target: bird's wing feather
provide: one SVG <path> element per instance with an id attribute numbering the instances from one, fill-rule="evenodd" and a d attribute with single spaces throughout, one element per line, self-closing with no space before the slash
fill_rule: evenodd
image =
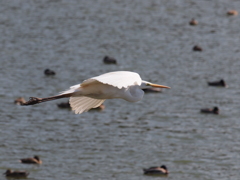
<path id="1" fill-rule="evenodd" d="M 80 84 L 78 84 L 73 86 L 72 86 L 67 90 L 60 92 L 60 94 L 59 95 L 72 93 L 78 91 L 79 87 L 80 89 Z"/>
<path id="2" fill-rule="evenodd" d="M 104 84 L 106 84 L 111 85 L 120 89 L 122 88 L 126 88 L 131 85 L 141 85 L 142 79 L 141 81 L 140 75 L 134 72 L 124 71 L 114 71 L 116 72 L 112 72 L 100 75 L 100 76 L 93 77 L 84 81 L 81 85 L 83 87 L 92 83 L 96 81 L 98 81 Z"/>
<path id="3" fill-rule="evenodd" d="M 101 105 L 105 100 L 106 99 L 94 99 L 89 97 L 83 96 L 78 97 L 72 96 L 72 98 L 71 96 L 69 100 L 70 106 L 71 106 L 73 111 L 75 111 L 75 114 L 80 114 L 87 111 L 92 108 L 95 108 Z"/>

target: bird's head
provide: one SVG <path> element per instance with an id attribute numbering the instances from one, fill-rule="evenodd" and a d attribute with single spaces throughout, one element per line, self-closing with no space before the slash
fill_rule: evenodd
<path id="1" fill-rule="evenodd" d="M 160 167 L 164 169 L 167 170 L 167 167 L 164 165 L 163 165 Z"/>
<path id="2" fill-rule="evenodd" d="M 141 89 L 143 89 L 152 87 L 159 88 L 169 88 L 167 89 L 171 88 L 168 86 L 156 84 L 146 81 L 142 81 L 141 86 L 140 85 Z"/>
<path id="3" fill-rule="evenodd" d="M 35 159 L 39 161 L 40 160 L 39 156 L 35 155 L 34 158 Z"/>

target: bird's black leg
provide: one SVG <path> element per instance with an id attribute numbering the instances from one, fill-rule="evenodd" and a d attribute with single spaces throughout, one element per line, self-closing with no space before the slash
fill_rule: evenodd
<path id="1" fill-rule="evenodd" d="M 44 98 L 31 97 L 30 96 L 29 101 L 28 100 L 27 102 L 20 104 L 24 106 L 37 104 L 40 103 L 47 101 L 49 101 L 57 99 L 70 97 L 72 93 L 70 94 L 66 94 L 54 96 L 50 97 Z"/>

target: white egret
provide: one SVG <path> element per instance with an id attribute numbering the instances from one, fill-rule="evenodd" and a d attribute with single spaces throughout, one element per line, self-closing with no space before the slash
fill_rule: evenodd
<path id="1" fill-rule="evenodd" d="M 62 92 L 58 95 L 46 98 L 42 98 L 30 97 L 30 100 L 22 105 L 31 105 L 43 102 L 57 99 L 70 97 L 69 102 L 73 111 L 77 114 L 80 114 L 87 111 L 92 108 L 95 108 L 99 106 L 107 99 L 111 99 L 118 98 L 123 99 L 130 102 L 136 102 L 141 100 L 144 94 L 143 88 L 149 87 L 149 86 L 161 88 L 171 88 L 163 85 L 153 84 L 153 83 L 141 80 L 140 75 L 134 72 L 124 71 L 114 71 L 116 72 L 111 72 L 94 77 L 86 80 L 79 84 L 72 86 L 67 90 Z"/>

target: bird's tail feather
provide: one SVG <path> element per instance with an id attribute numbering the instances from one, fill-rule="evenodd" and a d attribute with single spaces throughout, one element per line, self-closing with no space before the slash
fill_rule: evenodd
<path id="1" fill-rule="evenodd" d="M 75 114 L 80 114 L 89 110 L 89 109 L 98 107 L 106 100 L 104 99 L 96 99 L 84 96 L 79 97 L 71 96 L 69 102 L 71 107 L 74 112 L 75 110 Z"/>

